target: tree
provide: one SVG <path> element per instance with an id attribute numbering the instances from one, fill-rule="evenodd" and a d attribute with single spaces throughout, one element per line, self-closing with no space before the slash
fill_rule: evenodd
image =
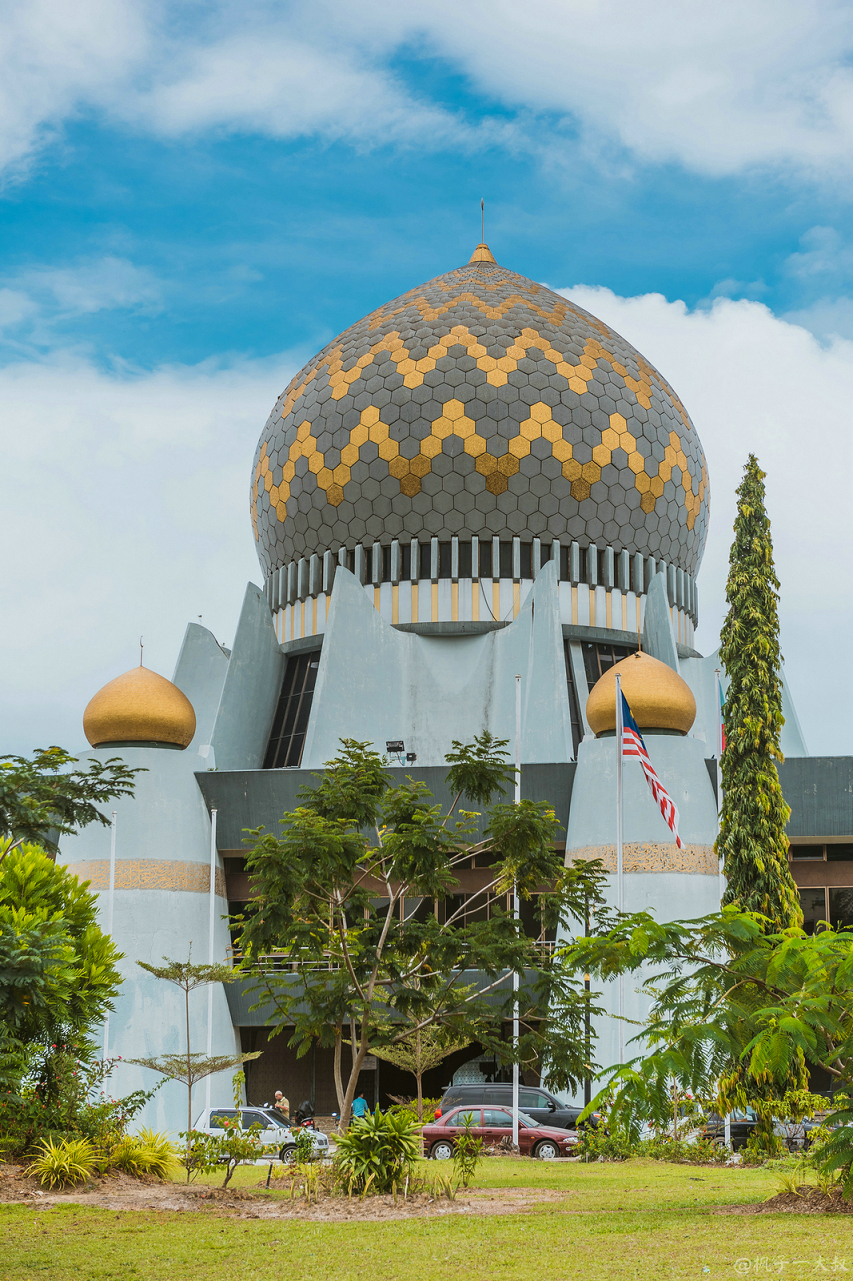
<path id="1" fill-rule="evenodd" d="M 78 760 L 62 749 L 56 746 L 36 751 L 31 759 L 14 755 L 0 756 L 0 835 L 11 838 L 2 858 L 24 841 L 36 843 L 55 857 L 58 850 L 58 837 L 95 822 L 109 827 L 110 820 L 96 807 L 118 797 L 133 795 L 135 775 L 144 770 L 128 768 L 118 756 L 104 761 L 91 757 L 86 770 L 69 770 Z"/>
<path id="2" fill-rule="evenodd" d="M 775 762 L 783 759 L 779 740 L 783 724 L 778 611 L 778 580 L 774 568 L 770 525 L 764 505 L 764 476 L 754 455 L 750 455 L 737 496 L 737 509 L 726 594 L 729 610 L 722 631 L 720 657 L 730 681 L 724 711 L 725 747 L 721 760 L 723 800 L 717 847 L 728 884 L 722 902 L 765 916 L 769 933 L 803 922 L 798 893 L 788 865 L 785 828 L 790 812 L 782 793 Z"/>
<path id="3" fill-rule="evenodd" d="M 642 986 L 652 1003 L 648 1022 L 633 1040 L 641 1052 L 624 1066 L 607 1069 L 605 1085 L 592 1107 L 611 1089 L 615 1095 L 614 1112 L 626 1122 L 647 1115 L 664 1124 L 669 1112 L 672 1085 L 702 1097 L 715 1097 L 723 1114 L 749 1103 L 757 1111 L 762 1144 L 770 1152 L 775 1146 L 773 1120 L 803 1109 L 808 1065 L 827 1071 L 839 1096 L 853 1093 L 853 1010 L 848 996 L 853 980 L 853 930 L 825 930 L 811 937 L 794 928 L 768 935 L 764 919 L 729 908 L 698 920 L 660 924 L 646 912 L 623 917 L 613 929 L 599 937 L 578 939 L 564 951 L 565 964 L 604 979 L 657 966 Z M 853 1126 L 835 1143 L 853 1159 Z"/>
<path id="4" fill-rule="evenodd" d="M 417 1121 L 423 1123 L 423 1103 L 422 1080 L 424 1073 L 439 1065 L 448 1056 L 470 1044 L 470 1037 L 453 1039 L 443 1027 L 434 1024 L 423 1027 L 417 1026 L 407 1039 L 398 1039 L 392 1044 L 381 1047 L 372 1045 L 370 1053 L 415 1076 L 417 1092 Z"/>
<path id="5" fill-rule="evenodd" d="M 289 1043 L 304 1055 L 314 1041 L 334 1047 L 334 1071 L 343 1128 L 347 1125 L 358 1076 L 369 1048 L 394 1047 L 429 1028 L 442 1029 L 450 1039 L 478 1040 L 504 1062 L 539 1063 L 547 1052 L 553 1082 L 572 1085 L 585 1070 L 582 1042 L 583 998 L 579 986 L 524 931 L 505 906 L 514 884 L 523 898 L 535 897 L 542 922 L 553 925 L 584 913 L 584 891 L 604 878 L 600 865 L 578 864 L 568 869 L 555 845 L 557 824 L 551 807 L 524 799 L 517 805 L 493 801 L 512 781 L 505 743 L 486 733 L 467 745 L 454 742 L 446 781 L 454 801 L 444 816 L 425 785 L 411 780 L 393 787 L 382 758 L 366 744 L 347 739 L 314 788 L 302 788 L 299 807 L 283 816 L 281 838 L 257 829 L 246 861 L 256 894 L 242 918 L 243 971 L 253 976 L 254 991 L 274 1005 L 277 1028 L 293 1027 Z M 521 1035 L 517 1049 L 502 1034 L 513 1008 L 512 973 L 518 975 Z M 460 901 L 450 897 L 459 889 L 458 868 L 481 867 L 482 885 Z M 350 1070 L 345 1076 L 341 1065 L 344 1027 L 359 1028 Z M 463 798 L 486 807 L 480 836 L 476 824 L 481 814 L 456 809 Z M 261 958 L 276 951 L 275 972 Z"/>
<path id="6" fill-rule="evenodd" d="M 185 995 L 186 1051 L 182 1054 L 166 1054 L 158 1057 L 127 1060 L 132 1063 L 159 1072 L 165 1077 L 183 1082 L 188 1088 L 188 1113 L 187 1134 L 192 1130 L 192 1089 L 197 1082 L 218 1072 L 241 1066 L 245 1062 L 259 1057 L 261 1051 L 233 1056 L 207 1056 L 191 1051 L 189 995 L 194 989 L 214 983 L 227 983 L 233 980 L 233 972 L 230 966 L 221 963 L 212 965 L 193 965 L 190 958 L 185 962 L 164 958 L 165 965 L 160 968 L 138 960 L 138 965 L 155 977 L 172 983 L 181 989 Z"/>
<path id="7" fill-rule="evenodd" d="M 28 842 L 13 847 L 9 837 L 0 840 L 0 1052 L 0 1077 L 7 1086 L 15 1085 L 33 1057 L 40 1057 L 46 1082 L 50 1082 L 50 1051 L 73 1040 L 83 1042 L 89 1027 L 102 1021 L 122 981 L 116 966 L 122 955 L 97 925 L 97 898 L 65 868 L 56 865 L 41 848 Z"/>

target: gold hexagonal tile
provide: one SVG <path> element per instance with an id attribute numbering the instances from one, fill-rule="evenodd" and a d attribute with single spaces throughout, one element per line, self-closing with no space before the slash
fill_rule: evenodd
<path id="1" fill-rule="evenodd" d="M 510 441 L 508 447 L 509 452 L 517 458 L 521 458 L 530 454 L 530 441 L 523 436 L 519 435 Z"/>
<path id="2" fill-rule="evenodd" d="M 600 468 L 607 466 L 611 460 L 611 449 L 603 443 L 593 447 L 593 462 Z"/>

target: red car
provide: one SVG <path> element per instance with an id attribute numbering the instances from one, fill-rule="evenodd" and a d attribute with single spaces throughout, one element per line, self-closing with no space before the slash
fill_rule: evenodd
<path id="1" fill-rule="evenodd" d="M 487 1145 L 495 1145 L 505 1138 L 512 1139 L 512 1110 L 500 1107 L 460 1106 L 450 1110 L 434 1122 L 422 1127 L 425 1154 L 433 1159 L 442 1160 L 452 1158 L 455 1134 L 471 1117 L 471 1131 Z M 541 1125 L 525 1114 L 519 1111 L 519 1147 L 521 1154 L 547 1160 L 569 1155 L 579 1142 L 576 1133 Z"/>

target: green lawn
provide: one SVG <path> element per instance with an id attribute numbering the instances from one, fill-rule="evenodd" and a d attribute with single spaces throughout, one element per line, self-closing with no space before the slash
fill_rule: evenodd
<path id="1" fill-rule="evenodd" d="M 797 1278 L 853 1275 L 853 1218 L 790 1215 L 716 1216 L 710 1212 L 715 1205 L 761 1201 L 777 1190 L 777 1176 L 758 1170 L 693 1168 L 638 1160 L 623 1164 L 556 1165 L 489 1159 L 476 1180 L 480 1188 L 540 1187 L 570 1194 L 525 1213 L 377 1223 L 324 1224 L 233 1220 L 205 1213 L 121 1213 L 70 1206 L 40 1211 L 25 1206 L 0 1207 L 0 1281 L 46 1278 L 55 1281 L 134 1277 L 154 1281 L 296 1278 L 300 1281 L 448 1281 L 551 1281 L 752 1276 Z M 256 1182 L 261 1171 L 241 1169 L 238 1187 Z"/>

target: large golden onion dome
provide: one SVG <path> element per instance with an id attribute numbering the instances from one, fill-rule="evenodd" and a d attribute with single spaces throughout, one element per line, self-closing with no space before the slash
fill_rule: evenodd
<path id="1" fill-rule="evenodd" d="M 195 733 L 196 719 L 192 704 L 179 688 L 163 677 L 140 665 L 112 680 L 93 696 L 84 713 L 83 728 L 91 746 L 134 743 L 171 746 L 183 749 L 189 745 Z"/>
<path id="2" fill-rule="evenodd" d="M 642 730 L 663 730 L 686 735 L 694 723 L 696 712 L 696 703 L 692 692 L 684 680 L 668 665 L 641 651 L 629 656 L 613 666 L 596 683 L 589 696 L 586 711 L 588 724 L 597 737 L 606 732 L 615 732 L 615 695 L 616 673 L 621 676 L 622 689 L 638 727 Z"/>

